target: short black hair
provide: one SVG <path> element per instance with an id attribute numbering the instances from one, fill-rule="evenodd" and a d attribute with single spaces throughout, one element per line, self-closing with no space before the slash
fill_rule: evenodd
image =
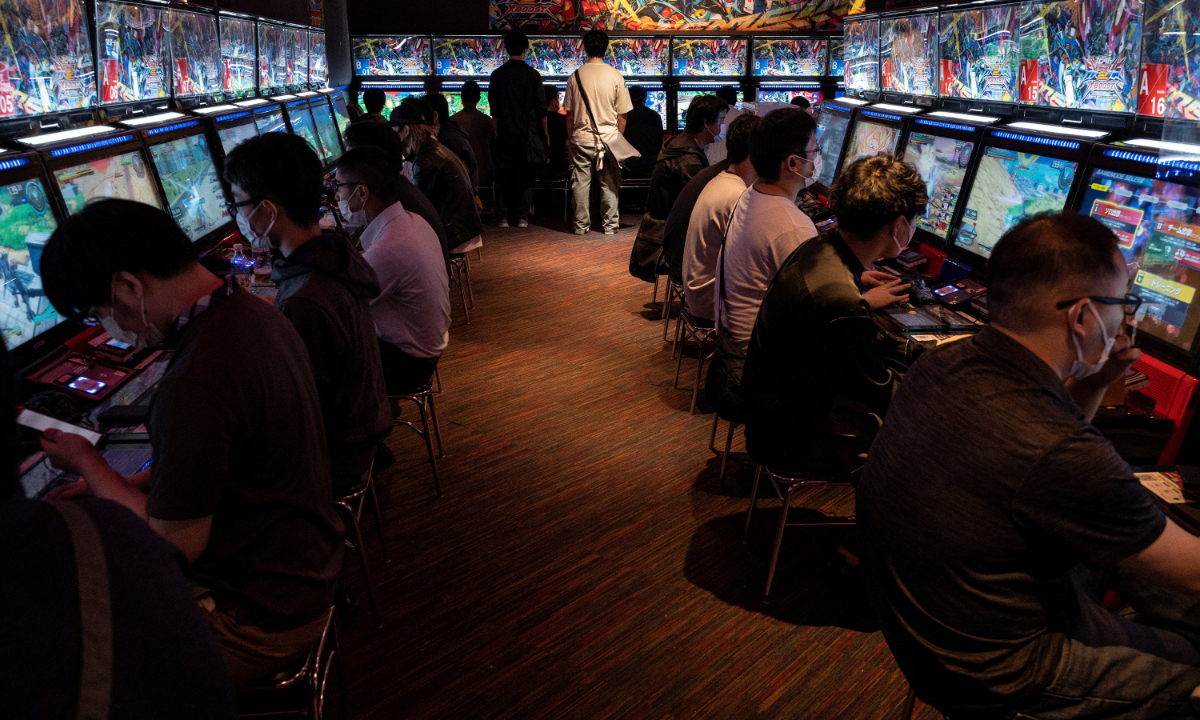
<path id="1" fill-rule="evenodd" d="M 634 106 L 643 106 L 646 104 L 648 96 L 648 91 L 642 86 L 635 85 L 628 88 L 630 98 Z"/>
<path id="2" fill-rule="evenodd" d="M 424 124 L 432 126 L 434 122 L 435 112 L 430 102 L 424 97 L 409 96 L 404 99 L 397 108 L 402 107 L 416 107 L 424 120 Z"/>
<path id="3" fill-rule="evenodd" d="M 515 31 L 507 34 L 504 39 L 504 45 L 507 52 L 510 56 L 519 56 L 529 48 L 529 41 L 524 32 Z"/>
<path id="4" fill-rule="evenodd" d="M 715 123 L 719 120 L 720 113 L 727 111 L 728 105 L 726 101 L 715 95 L 698 95 L 690 101 L 687 111 L 685 131 L 694 134 L 701 132 L 706 124 Z"/>
<path id="5" fill-rule="evenodd" d="M 751 136 L 760 123 L 760 117 L 748 113 L 744 113 L 736 118 L 728 127 L 726 131 L 726 142 L 727 158 L 731 164 L 743 162 L 749 156 L 751 144 Z"/>
<path id="6" fill-rule="evenodd" d="M 477 82 L 473 80 L 468 80 L 463 85 L 461 93 L 461 97 L 463 104 L 473 106 L 478 104 L 482 96 L 480 88 Z"/>
<path id="7" fill-rule="evenodd" d="M 1126 270 L 1123 261 L 1118 261 L 1118 240 L 1110 229 L 1090 216 L 1072 213 L 1035 215 L 1025 219 L 1002 236 L 995 246 L 988 263 L 988 305 L 991 319 L 1001 326 L 1023 332 L 1040 329 L 1058 311 L 1053 304 L 1059 299 L 1056 289 L 1085 294 L 1098 283 L 1113 279 Z"/>
<path id="8" fill-rule="evenodd" d="M 796 95 L 791 99 L 790 104 L 801 109 L 807 109 L 811 107 L 810 101 L 804 95 Z"/>
<path id="9" fill-rule="evenodd" d="M 101 199 L 87 204 L 54 231 L 42 252 L 39 270 L 47 298 L 59 313 L 69 317 L 79 318 L 89 315 L 94 308 L 112 306 L 112 276 L 118 272 L 145 273 L 160 279 L 176 277 L 196 263 L 196 252 L 188 238 L 169 214 L 150 205 L 123 199 Z"/>
<path id="10" fill-rule="evenodd" d="M 723 85 L 715 91 L 715 95 L 725 101 L 730 106 L 736 105 L 738 101 L 737 90 L 733 85 Z"/>
<path id="11" fill-rule="evenodd" d="M 781 165 L 789 156 L 795 154 L 803 157 L 809 142 L 816 130 L 815 120 L 804 111 L 794 108 L 783 108 L 772 112 L 763 117 L 751 137 L 749 157 L 756 172 L 760 177 L 770 182 L 779 181 Z"/>
<path id="12" fill-rule="evenodd" d="M 239 186 L 252 200 L 268 199 L 283 207 L 288 217 L 297 224 L 310 225 L 318 222 L 323 189 L 323 175 L 321 161 L 305 140 L 298 136 L 280 132 L 272 132 L 243 141 L 230 152 L 224 163 L 224 177 L 229 184 Z"/>
<path id="13" fill-rule="evenodd" d="M 351 149 L 344 153 L 338 161 L 337 171 L 355 182 L 365 185 L 373 196 L 385 202 L 394 202 L 398 196 L 398 175 L 387 153 L 381 149 L 369 146 Z"/>
<path id="14" fill-rule="evenodd" d="M 432 108 L 439 118 L 439 122 L 444 124 L 449 118 L 449 106 L 447 98 L 441 93 L 428 93 L 423 98 Z"/>
<path id="15" fill-rule="evenodd" d="M 560 90 L 553 84 L 545 83 L 543 87 L 544 94 L 548 105 L 551 102 L 560 98 Z"/>
<path id="16" fill-rule="evenodd" d="M 380 113 L 386 104 L 386 94 L 382 89 L 376 88 L 370 88 L 362 92 L 362 103 L 368 113 Z"/>
<path id="17" fill-rule="evenodd" d="M 860 159 L 844 169 L 834 181 L 830 193 L 831 205 L 837 215 L 839 227 L 855 237 L 866 239 L 873 238 L 881 228 L 901 216 L 911 221 L 923 211 L 928 202 L 926 186 L 920 175 L 912 166 L 889 154 L 883 153 Z M 791 112 L 806 114 L 797 109 Z"/>
<path id="18" fill-rule="evenodd" d="M 584 34 L 583 39 L 584 48 L 586 53 L 589 58 L 603 58 L 607 51 L 609 46 L 609 37 L 605 31 L 598 29 L 594 29 Z"/>
<path id="19" fill-rule="evenodd" d="M 349 126 L 343 136 L 348 149 L 371 147 L 384 151 L 396 172 L 400 172 L 403 168 L 405 155 L 403 142 L 395 130 L 389 125 L 383 122 L 376 121 L 355 123 Z"/>

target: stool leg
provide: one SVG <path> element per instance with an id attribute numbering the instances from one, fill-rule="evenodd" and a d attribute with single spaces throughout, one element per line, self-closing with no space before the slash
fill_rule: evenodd
<path id="1" fill-rule="evenodd" d="M 710 439 L 710 450 L 714 453 L 719 453 L 715 446 L 715 438 L 716 438 L 719 421 L 719 415 L 714 412 L 712 429 Z"/>
<path id="2" fill-rule="evenodd" d="M 466 286 L 470 303 L 470 307 L 474 309 L 473 292 L 471 282 L 469 258 L 464 255 L 464 272 L 466 280 Z"/>
<path id="3" fill-rule="evenodd" d="M 390 563 L 390 558 L 388 555 L 385 541 L 380 507 L 377 496 L 373 474 L 368 483 L 368 490 L 373 506 L 377 524 L 377 530 L 381 547 L 382 555 L 385 563 Z"/>
<path id="4" fill-rule="evenodd" d="M 424 429 L 424 438 L 426 442 L 429 459 L 434 480 L 436 493 L 438 498 L 442 498 L 442 491 L 440 483 L 440 479 L 436 465 L 436 460 L 432 438 L 428 421 L 427 409 L 424 403 L 418 401 L 417 406 L 420 412 L 422 425 Z"/>
<path id="5" fill-rule="evenodd" d="M 725 485 L 725 476 L 733 438 L 734 431 L 738 423 L 730 421 L 725 448 L 725 452 L 722 456 L 722 460 L 720 474 L 720 484 L 723 489 L 727 489 Z"/>
<path id="6" fill-rule="evenodd" d="M 467 303 L 466 289 L 464 286 L 464 282 L 462 268 L 458 266 L 455 266 L 458 270 L 457 274 L 460 291 L 460 296 L 463 304 L 464 312 L 466 319 L 466 324 L 470 324 L 469 311 Z"/>
<path id="7" fill-rule="evenodd" d="M 435 371 L 434 376 L 436 388 L 434 391 L 436 393 L 442 393 L 442 385 L 440 379 L 440 374 L 439 370 L 435 365 Z"/>
<path id="8" fill-rule="evenodd" d="M 676 321 L 676 330 L 673 342 L 673 357 L 677 354 L 682 355 L 681 342 L 686 336 L 682 315 L 682 307 L 681 305 L 680 315 L 677 316 Z"/>
<path id="9" fill-rule="evenodd" d="M 340 647 L 340 633 L 338 629 L 338 620 L 335 613 L 333 622 L 336 652 L 335 652 L 337 672 L 337 680 L 341 713 L 341 717 L 345 719 L 349 717 L 346 708 L 346 695 L 342 667 L 342 663 Z"/>
<path id="10" fill-rule="evenodd" d="M 794 486 L 789 486 L 787 492 L 783 494 L 782 500 L 783 502 L 773 550 L 769 566 L 768 575 L 766 586 L 764 593 L 764 600 L 768 597 L 772 584 L 785 527 L 790 503 L 790 499 L 794 490 Z"/>
<path id="11" fill-rule="evenodd" d="M 656 274 L 654 282 L 652 297 L 652 303 L 656 302 L 658 285 L 659 281 L 659 278 Z"/>
<path id="12" fill-rule="evenodd" d="M 901 720 L 912 720 L 913 714 L 915 709 L 916 697 L 915 691 L 910 686 L 907 692 L 905 703 L 902 709 Z"/>
<path id="13" fill-rule="evenodd" d="M 747 543 L 753 515 L 756 509 L 759 485 L 763 468 L 762 464 L 756 464 L 756 469 L 753 482 L 749 508 L 747 514 L 743 542 Z"/>
<path id="14" fill-rule="evenodd" d="M 667 300 L 664 306 L 663 317 L 664 321 L 663 336 L 663 340 L 667 342 L 670 323 L 670 308 L 674 298 L 675 292 L 674 286 L 668 278 L 667 289 Z"/>
<path id="15" fill-rule="evenodd" d="M 679 327 L 683 325 L 682 320 L 677 324 L 677 329 L 674 347 L 673 354 L 678 354 L 677 368 L 673 385 L 674 389 L 680 389 L 678 384 L 681 371 L 683 356 L 682 346 L 686 339 L 686 334 L 680 337 Z"/>
<path id="16" fill-rule="evenodd" d="M 360 568 L 363 574 L 366 591 L 371 607 L 372 615 L 377 629 L 383 626 L 378 612 L 378 608 L 373 593 L 373 587 L 366 558 L 366 553 L 361 532 L 360 526 L 354 512 L 347 505 L 338 503 L 344 508 L 352 526 L 352 531 L 355 539 L 356 551 L 360 564 Z"/>
<path id="17" fill-rule="evenodd" d="M 695 415 L 696 406 L 698 398 L 698 393 L 702 376 L 702 371 L 705 360 L 705 353 L 709 335 L 705 334 L 700 336 L 700 344 L 697 369 L 693 389 L 690 413 Z"/>
<path id="18" fill-rule="evenodd" d="M 428 396 L 429 411 L 433 424 L 433 429 L 438 451 L 437 457 L 442 458 L 445 456 L 440 437 L 440 428 L 436 416 L 436 412 L 432 395 Z"/>

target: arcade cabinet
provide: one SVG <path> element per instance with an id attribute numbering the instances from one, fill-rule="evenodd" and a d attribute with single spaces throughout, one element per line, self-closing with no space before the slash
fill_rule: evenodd
<path id="1" fill-rule="evenodd" d="M 221 89 L 225 100 L 235 100 L 254 96 L 256 92 L 257 63 L 256 46 L 256 26 L 254 17 L 221 11 L 218 18 L 219 24 L 221 67 Z"/>
<path id="2" fill-rule="evenodd" d="M 100 88 L 99 103 L 106 118 L 116 118 L 148 113 L 167 108 L 171 91 L 171 77 L 168 29 L 169 25 L 168 8 L 160 6 L 98 0 L 95 9 L 97 36 L 97 72 Z"/>
<path id="3" fill-rule="evenodd" d="M 671 50 L 673 61 L 673 75 L 682 79 L 676 89 L 674 103 L 676 121 L 673 128 L 681 132 L 686 124 L 686 113 L 692 99 L 701 94 L 713 94 L 720 87 L 730 84 L 738 86 L 746 70 L 748 43 L 745 37 L 674 37 L 671 41 Z"/>
<path id="4" fill-rule="evenodd" d="M 647 107 L 658 113 L 662 119 L 665 130 L 670 128 L 667 95 L 663 81 L 669 74 L 669 40 L 664 37 L 612 37 L 604 60 L 626 78 L 627 87 L 640 86 L 647 90 Z M 565 91 L 565 81 L 560 90 Z"/>
<path id="5" fill-rule="evenodd" d="M 384 90 L 386 98 L 383 113 L 385 117 L 390 117 L 390 113 L 407 96 L 425 94 L 425 78 L 433 75 L 432 48 L 430 38 L 422 36 L 356 36 L 351 39 L 355 84 L 351 90 L 351 98 L 356 102 L 360 102 L 359 93 L 371 87 Z"/>
<path id="6" fill-rule="evenodd" d="M 814 108 L 821 106 L 826 96 L 821 79 L 828 75 L 828 39 L 819 37 L 803 38 L 768 37 L 755 37 L 752 41 L 751 71 L 758 83 L 754 98 L 755 102 L 789 103 L 797 96 L 804 96 Z"/>

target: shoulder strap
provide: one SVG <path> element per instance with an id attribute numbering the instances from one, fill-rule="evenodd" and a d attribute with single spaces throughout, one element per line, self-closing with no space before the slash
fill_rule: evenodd
<path id="1" fill-rule="evenodd" d="M 109 719 L 113 679 L 113 637 L 110 590 L 105 556 L 97 527 L 88 513 L 76 505 L 68 502 L 50 501 L 50 505 L 56 510 L 65 522 L 73 549 L 78 588 L 81 624 L 81 654 L 80 679 L 77 720 L 105 720 Z"/>
<path id="2" fill-rule="evenodd" d="M 572 76 L 576 84 L 577 89 L 583 100 L 593 127 L 593 131 L 599 141 L 603 143 L 602 137 L 600 135 L 598 125 L 591 108 L 589 98 L 587 93 L 582 83 L 580 75 L 581 68 L 575 71 Z"/>

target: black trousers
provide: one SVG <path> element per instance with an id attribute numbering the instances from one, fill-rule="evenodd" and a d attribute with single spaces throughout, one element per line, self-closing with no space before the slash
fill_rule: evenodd
<path id="1" fill-rule="evenodd" d="M 515 220 L 527 220 L 533 199 L 536 174 L 536 168 L 527 162 L 512 160 L 496 157 L 494 161 L 494 189 L 495 217 L 497 221 L 510 219 L 510 204 L 515 203 Z"/>
<path id="2" fill-rule="evenodd" d="M 421 358 L 410 355 L 394 345 L 380 340 L 379 343 L 384 377 L 388 395 L 410 394 L 430 382 L 440 358 Z"/>

